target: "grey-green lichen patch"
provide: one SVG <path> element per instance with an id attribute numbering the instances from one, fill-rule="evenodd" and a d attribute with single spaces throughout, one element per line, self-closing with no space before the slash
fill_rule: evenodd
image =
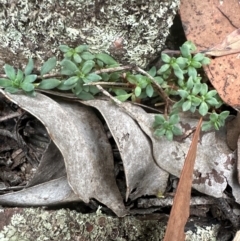
<path id="1" fill-rule="evenodd" d="M 62 209 L 55 211 L 49 211 L 38 208 L 34 209 L 31 208 L 27 209 L 23 209 L 23 213 L 12 215 L 11 223 L 0 232 L 0 241 L 48 241 L 57 240 L 65 241 L 69 240 L 73 241 L 78 240 L 85 241 L 98 240 L 137 241 L 150 241 L 163 240 L 166 226 L 166 221 L 150 220 L 141 221 L 134 217 L 130 217 L 118 218 L 109 216 L 99 213 L 98 215 L 94 214 L 82 214 L 75 211 L 71 211 L 67 209 Z M 220 225 L 212 225 L 205 227 L 196 226 L 196 232 L 187 231 L 186 240 L 197 241 L 214 241 Z"/>
<path id="2" fill-rule="evenodd" d="M 102 51 L 113 54 L 121 63 L 134 63 L 141 66 L 145 66 L 160 51 L 163 46 L 173 19 L 180 4 L 180 0 L 151 0 L 147 1 L 141 0 L 101 0 L 103 1 L 85 0 L 30 0 L 12 1 L 0 0 L 0 66 L 2 58 L 11 62 L 10 57 L 15 54 L 26 58 L 31 57 L 38 58 L 41 62 L 48 57 L 54 55 L 58 55 L 57 47 L 61 44 L 67 44 L 74 46 L 85 43 L 89 44 L 91 49 L 98 52 Z M 10 55 L 2 57 L 1 49 L 7 49 Z"/>

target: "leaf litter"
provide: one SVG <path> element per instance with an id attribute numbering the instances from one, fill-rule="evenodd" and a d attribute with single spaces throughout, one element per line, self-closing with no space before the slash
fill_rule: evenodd
<path id="1" fill-rule="evenodd" d="M 155 195 L 159 192 L 164 193 L 166 188 L 169 174 L 179 177 L 191 142 L 191 137 L 175 140 L 170 143 L 162 139 L 157 139 L 153 136 L 152 125 L 155 115 L 147 113 L 141 108 L 130 103 L 122 103 L 123 108 L 120 108 L 110 101 L 102 100 L 96 100 L 81 102 L 93 107 L 87 107 L 82 104 L 62 101 L 57 102 L 48 97 L 38 93 L 35 99 L 24 95 L 13 95 L 1 91 L 5 96 L 36 117 L 44 124 L 56 146 L 63 156 L 69 185 L 80 200 L 88 203 L 90 199 L 94 198 L 109 207 L 119 216 L 123 216 L 127 213 L 122 200 L 129 198 L 133 200 L 143 195 Z M 214 197 L 221 197 L 228 184 L 232 187 L 235 198 L 240 204 L 239 188 L 234 179 L 233 174 L 236 169 L 235 154 L 227 147 L 225 128 L 218 132 L 212 131 L 202 133 L 200 140 L 193 178 L 193 187 L 201 192 Z M 126 196 L 122 197 L 116 183 L 114 175 L 113 157 L 111 148 L 102 125 L 92 108 L 97 108 L 104 118 L 112 134 L 119 149 L 123 163 L 127 188 Z M 187 115 L 182 118 L 181 126 L 185 132 L 197 125 L 197 119 Z M 33 177 L 32 183 L 42 185 L 52 182 L 58 178 L 64 178 L 64 170 L 59 176 L 47 174 L 42 184 L 40 179 L 36 182 Z M 42 173 L 47 172 L 48 166 L 47 161 L 51 162 L 56 157 L 52 154 L 43 166 Z M 61 163 L 59 154 L 56 154 L 59 162 Z M 57 164 L 52 170 L 58 165 L 62 169 L 61 164 Z M 50 150 L 54 150 L 53 143 Z M 2 199 L 4 194 L 0 198 L 0 204 Z M 131 118 L 127 113 L 131 113 Z"/>

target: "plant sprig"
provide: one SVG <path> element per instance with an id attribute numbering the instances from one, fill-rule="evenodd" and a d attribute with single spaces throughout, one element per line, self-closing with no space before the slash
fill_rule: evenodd
<path id="1" fill-rule="evenodd" d="M 56 89 L 59 91 L 71 91 L 77 97 L 83 100 L 93 99 L 100 91 L 104 93 L 108 92 L 114 95 L 116 100 L 125 101 L 131 99 L 131 101 L 140 102 L 144 99 L 160 96 L 161 101 L 165 104 L 165 110 L 163 115 L 156 115 L 153 126 L 155 130 L 155 135 L 159 137 L 166 136 L 168 140 L 172 140 L 175 135 L 181 135 L 181 130 L 178 124 L 180 120 L 178 113 L 182 111 L 199 112 L 203 117 L 210 113 L 210 120 L 202 125 L 202 129 L 207 130 L 214 128 L 217 130 L 224 125 L 225 120 L 229 114 L 228 110 L 217 115 L 216 111 L 222 104 L 216 90 L 209 90 L 207 83 L 202 83 L 198 71 L 202 66 L 210 63 L 210 59 L 205 56 L 201 53 L 193 54 L 196 50 L 195 44 L 187 40 L 180 48 L 180 56 L 175 56 L 171 57 L 165 53 L 161 53 L 161 58 L 164 64 L 157 70 L 155 66 L 147 71 L 135 66 L 120 66 L 118 62 L 112 57 L 105 53 L 94 53 L 90 52 L 87 45 L 80 45 L 75 48 L 72 48 L 66 45 L 61 45 L 59 48 L 63 53 L 64 58 L 60 61 L 60 73 L 54 74 L 49 74 L 57 65 L 57 59 L 53 57 L 44 62 L 40 70 L 40 76 L 33 73 L 34 67 L 34 61 L 30 58 L 24 70 L 16 69 L 12 66 L 5 64 L 4 69 L 5 75 L 0 80 L 0 86 L 4 88 L 6 92 L 14 93 L 21 91 L 29 95 L 35 96 L 35 90 L 42 89 L 47 90 Z"/>

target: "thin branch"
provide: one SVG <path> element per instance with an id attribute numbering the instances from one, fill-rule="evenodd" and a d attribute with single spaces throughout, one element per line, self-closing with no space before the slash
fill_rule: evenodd
<path id="1" fill-rule="evenodd" d="M 94 73 L 98 74 L 102 73 L 115 72 L 120 71 L 133 69 L 134 67 L 131 65 L 125 65 L 127 66 L 122 66 L 118 67 L 108 68 L 95 71 Z"/>
<path id="2" fill-rule="evenodd" d="M 13 113 L 0 118 L 0 122 L 1 122 L 14 118 L 18 117 L 22 114 L 15 112 L 17 113 Z"/>
<path id="3" fill-rule="evenodd" d="M 122 86 L 129 87 L 129 84 L 127 83 L 123 83 L 109 82 L 92 82 L 84 84 L 84 86 L 90 86 L 99 85 L 103 85 L 118 86 Z"/>

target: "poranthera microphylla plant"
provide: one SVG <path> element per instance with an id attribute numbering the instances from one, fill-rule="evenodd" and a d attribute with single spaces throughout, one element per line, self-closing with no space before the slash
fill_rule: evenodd
<path id="1" fill-rule="evenodd" d="M 164 136 L 169 140 L 172 140 L 174 135 L 181 135 L 182 133 L 178 124 L 180 120 L 179 112 L 183 111 L 198 112 L 202 116 L 209 114 L 209 120 L 202 125 L 202 129 L 206 131 L 213 127 L 217 130 L 224 124 L 229 112 L 225 111 L 219 113 L 219 107 L 223 104 L 215 89 L 209 90 L 208 85 L 202 82 L 197 70 L 210 63 L 210 59 L 205 56 L 201 53 L 193 54 L 196 50 L 195 44 L 187 40 L 180 48 L 180 56 L 176 57 L 171 57 L 165 53 L 162 53 L 161 58 L 164 64 L 157 70 L 155 66 L 146 72 L 138 67 L 130 66 L 121 66 L 109 55 L 105 53 L 91 53 L 88 49 L 88 45 L 81 45 L 75 48 L 64 45 L 59 47 L 62 52 L 64 57 L 60 62 L 60 73 L 56 74 L 48 74 L 57 66 L 57 61 L 55 57 L 49 59 L 42 65 L 39 76 L 33 73 L 34 65 L 34 61 L 30 58 L 24 70 L 16 69 L 12 66 L 5 64 L 4 68 L 5 74 L 0 77 L 0 86 L 4 88 L 6 92 L 15 93 L 21 91 L 29 95 L 34 96 L 36 90 L 48 90 L 55 89 L 59 91 L 71 91 L 77 97 L 82 100 L 86 100 L 93 99 L 101 90 L 100 85 L 110 94 L 120 101 L 130 100 L 138 103 L 147 98 L 158 99 L 165 104 L 165 109 L 164 114 L 155 116 L 155 120 L 153 124 L 155 135 L 159 137 Z"/>

